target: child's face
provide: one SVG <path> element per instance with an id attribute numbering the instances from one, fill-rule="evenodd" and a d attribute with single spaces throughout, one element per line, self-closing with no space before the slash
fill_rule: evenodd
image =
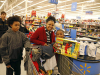
<path id="1" fill-rule="evenodd" d="M 51 31 L 53 29 L 54 25 L 54 21 L 49 21 L 46 23 L 46 27 L 48 31 Z"/>
<path id="2" fill-rule="evenodd" d="M 19 30 L 20 26 L 20 22 L 16 21 L 11 25 L 13 31 L 16 32 Z"/>
<path id="3" fill-rule="evenodd" d="M 56 36 L 56 37 L 60 38 L 64 38 L 64 33 L 61 31 L 57 31 Z"/>

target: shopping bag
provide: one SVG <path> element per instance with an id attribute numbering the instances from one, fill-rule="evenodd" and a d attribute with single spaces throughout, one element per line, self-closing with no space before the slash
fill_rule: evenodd
<path id="1" fill-rule="evenodd" d="M 46 71 L 48 70 L 52 70 L 57 64 L 56 60 L 55 55 L 53 56 L 49 59 L 47 59 L 45 63 L 43 65 Z"/>

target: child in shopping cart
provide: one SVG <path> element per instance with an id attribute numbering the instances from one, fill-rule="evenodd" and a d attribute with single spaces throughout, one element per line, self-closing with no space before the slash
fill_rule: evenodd
<path id="1" fill-rule="evenodd" d="M 22 54 L 23 48 L 23 44 L 27 51 L 31 50 L 30 49 L 30 42 L 28 38 L 27 38 L 25 34 L 19 31 L 21 21 L 20 23 L 20 17 L 18 16 L 11 16 L 13 17 L 9 17 L 7 21 L 9 27 L 10 27 L 6 33 L 2 36 L 2 41 L 0 45 L 0 51 L 2 55 L 3 59 L 4 62 L 7 68 L 6 75 L 13 75 L 13 72 L 15 72 L 15 75 L 21 75 L 21 67 L 20 69 L 21 61 Z"/>
<path id="2" fill-rule="evenodd" d="M 57 38 L 64 38 L 64 31 L 60 29 L 61 30 L 57 30 L 56 35 Z M 73 63 L 73 58 L 69 57 L 69 58 Z M 56 44 L 54 44 L 54 47 L 56 47 Z M 59 59 L 57 54 L 57 56 L 58 61 Z M 71 65 L 70 68 L 71 69 L 72 69 Z M 79 52 L 78 55 L 79 57 Z M 70 73 L 71 73 L 71 72 L 70 71 Z"/>

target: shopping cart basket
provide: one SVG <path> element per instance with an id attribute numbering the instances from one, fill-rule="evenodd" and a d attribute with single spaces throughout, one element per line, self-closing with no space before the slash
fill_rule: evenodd
<path id="1" fill-rule="evenodd" d="M 66 56 L 59 54 L 58 55 L 58 59 L 57 63 L 58 65 L 58 69 L 61 75 L 84 75 L 84 73 L 72 62 L 73 58 L 70 58 Z M 73 70 L 74 70 L 74 71 L 73 72 Z"/>
<path id="2" fill-rule="evenodd" d="M 58 53 L 58 57 L 57 64 L 60 75 L 84 75 L 84 73 L 73 63 L 69 57 L 59 54 Z M 32 59 L 31 59 L 29 55 L 28 64 L 28 75 L 39 75 L 37 70 L 33 63 Z M 74 68 L 74 72 L 73 70 Z M 52 73 L 52 75 L 53 75 L 53 74 Z"/>

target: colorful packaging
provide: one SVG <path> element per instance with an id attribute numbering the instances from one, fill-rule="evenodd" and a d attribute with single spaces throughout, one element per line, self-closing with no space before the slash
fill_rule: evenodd
<path id="1" fill-rule="evenodd" d="M 55 48 L 55 53 L 61 54 L 66 56 L 71 57 L 77 59 L 77 57 L 79 50 L 80 43 L 79 43 L 75 41 L 65 39 L 59 38 L 57 38 L 56 41 L 57 46 Z"/>

